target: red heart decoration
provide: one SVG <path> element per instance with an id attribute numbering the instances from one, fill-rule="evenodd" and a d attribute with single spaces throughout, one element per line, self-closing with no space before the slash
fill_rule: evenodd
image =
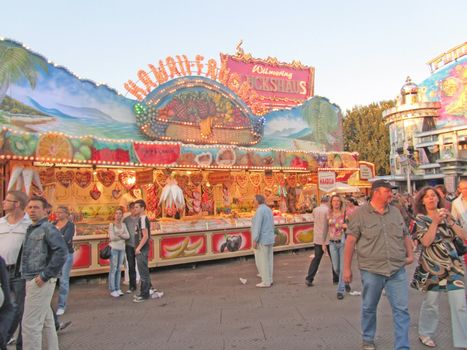
<path id="1" fill-rule="evenodd" d="M 108 187 L 112 185 L 115 181 L 116 176 L 114 172 L 110 170 L 107 171 L 103 170 L 98 170 L 97 173 L 97 179 L 106 187 Z"/>
<path id="2" fill-rule="evenodd" d="M 57 180 L 60 184 L 66 188 L 68 188 L 71 184 L 72 183 L 74 178 L 74 174 L 73 171 L 69 170 L 67 171 L 57 171 L 55 175 Z"/>
<path id="3" fill-rule="evenodd" d="M 98 189 L 96 184 L 95 183 L 91 191 L 90 192 L 90 196 L 95 200 L 99 199 L 102 193 Z"/>
<path id="4" fill-rule="evenodd" d="M 121 197 L 122 193 L 120 186 L 117 184 L 119 183 L 117 183 L 113 191 L 112 192 L 112 197 L 117 200 L 118 199 Z"/>
<path id="5" fill-rule="evenodd" d="M 83 188 L 83 189 L 87 187 L 91 184 L 92 178 L 92 173 L 89 171 L 82 171 L 84 172 L 77 171 L 75 174 L 75 181 L 79 187 Z"/>
<path id="6" fill-rule="evenodd" d="M 202 183 L 203 177 L 203 176 L 201 172 L 196 172 L 198 173 L 191 174 L 190 176 L 191 182 L 194 184 L 192 185 L 198 186 Z"/>
<path id="7" fill-rule="evenodd" d="M 133 188 L 135 184 L 135 182 L 133 181 L 128 181 L 135 177 L 135 174 L 131 172 L 123 172 L 118 175 L 118 179 L 125 189 L 129 190 Z"/>

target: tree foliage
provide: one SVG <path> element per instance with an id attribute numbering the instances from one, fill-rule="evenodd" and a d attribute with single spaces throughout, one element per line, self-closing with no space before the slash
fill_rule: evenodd
<path id="1" fill-rule="evenodd" d="M 390 174 L 389 156 L 390 152 L 389 131 L 382 119 L 382 112 L 387 109 L 395 106 L 395 101 L 382 101 L 364 106 L 356 106 L 346 112 L 343 122 L 344 146 L 345 151 L 359 152 L 361 160 L 372 162 L 375 166 L 377 175 L 385 175 Z"/>

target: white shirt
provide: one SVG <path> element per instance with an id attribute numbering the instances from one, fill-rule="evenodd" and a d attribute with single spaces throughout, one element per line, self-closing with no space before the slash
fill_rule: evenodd
<path id="1" fill-rule="evenodd" d="M 460 196 L 455 199 L 452 203 L 451 212 L 452 216 L 457 220 L 460 220 L 461 225 L 465 230 L 467 227 L 467 199 L 464 199 L 461 194 Z"/>
<path id="2" fill-rule="evenodd" d="M 11 265 L 16 264 L 19 252 L 24 241 L 26 230 L 32 222 L 26 213 L 23 218 L 15 224 L 10 224 L 7 220 L 7 216 L 0 218 L 0 255 L 5 261 L 6 265 Z"/>

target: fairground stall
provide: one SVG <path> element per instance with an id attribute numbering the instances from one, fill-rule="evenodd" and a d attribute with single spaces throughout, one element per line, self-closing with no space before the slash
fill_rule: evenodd
<path id="1" fill-rule="evenodd" d="M 64 205 L 70 207 L 77 228 L 72 276 L 100 273 L 108 270 L 108 261 L 99 259 L 98 251 L 106 243 L 108 226 L 112 222 L 115 209 L 137 199 L 143 198 L 148 206 L 147 214 L 152 221 L 150 261 L 152 267 L 253 254 L 250 230 L 255 194 L 261 193 L 274 209 L 276 228 L 275 251 L 312 246 L 313 225 L 310 213 L 321 193 L 347 185 L 348 192 L 352 192 L 348 180 L 360 181 L 366 165 L 359 163 L 357 154 L 342 152 L 342 117 L 339 108 L 324 98 L 313 96 L 314 69 L 297 62 L 286 64 L 271 58 L 264 60 L 254 59 L 239 47 L 236 55 L 220 55 L 220 62 L 197 55 L 191 62 L 186 55 L 170 56 L 137 72 L 138 80 L 124 83 L 130 97 L 121 95 L 107 86 L 79 78 L 63 67 L 59 67 L 14 41 L 2 40 L 0 45 L 14 53 L 6 64 L 11 76 L 5 89 L 0 91 L 1 151 L 2 199 L 6 190 L 16 189 L 44 195 L 53 206 Z M 31 73 L 26 76 L 15 73 L 19 70 Z"/>

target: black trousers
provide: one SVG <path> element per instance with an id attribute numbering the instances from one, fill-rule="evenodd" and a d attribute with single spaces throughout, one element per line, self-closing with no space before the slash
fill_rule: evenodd
<path id="1" fill-rule="evenodd" d="M 127 245 L 125 247 L 126 256 L 128 264 L 129 282 L 129 286 L 130 290 L 135 290 L 137 289 L 136 280 L 136 263 L 135 248 Z"/>
<path id="2" fill-rule="evenodd" d="M 25 294 L 25 280 L 20 277 L 13 271 L 11 270 L 9 278 L 10 287 L 13 301 L 16 307 L 16 313 L 8 333 L 8 337 L 7 342 L 13 336 L 17 328 L 19 327 L 18 334 L 16 341 L 16 350 L 22 350 L 22 330 L 21 325 L 24 308 Z"/>
<path id="3" fill-rule="evenodd" d="M 318 270 L 319 265 L 324 254 L 323 245 L 314 244 L 316 245 L 314 247 L 315 255 L 310 264 L 306 278 L 307 282 L 313 282 L 313 281 Z M 333 268 L 331 268 L 333 279 L 333 283 L 338 283 L 339 279 L 339 277 L 335 272 Z M 329 245 L 326 245 L 327 250 L 330 260 L 331 258 L 329 246 Z M 332 260 L 331 263 L 332 265 Z"/>
<path id="4" fill-rule="evenodd" d="M 141 249 L 141 253 L 136 256 L 138 268 L 140 276 L 141 281 L 140 292 L 140 296 L 145 299 L 149 298 L 150 294 L 149 292 L 151 284 L 149 272 L 148 261 L 149 247 Z"/>

